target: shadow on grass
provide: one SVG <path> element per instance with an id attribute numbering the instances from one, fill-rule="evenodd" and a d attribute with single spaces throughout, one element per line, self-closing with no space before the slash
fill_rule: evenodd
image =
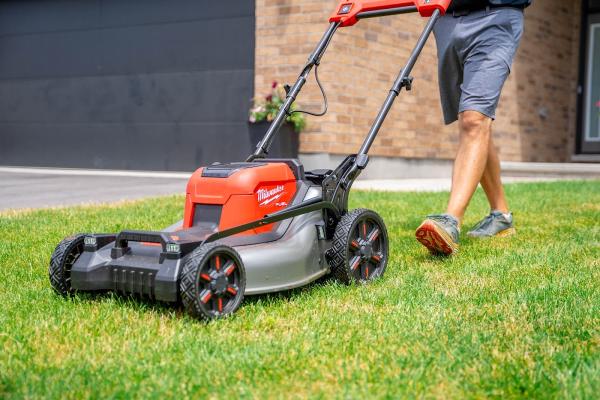
<path id="1" fill-rule="evenodd" d="M 403 232 L 415 232 L 416 230 L 425 219 L 427 217 L 424 215 L 414 215 L 416 216 L 406 217 L 401 220 L 397 220 L 390 224 L 395 230 L 399 228 Z"/>
<path id="2" fill-rule="evenodd" d="M 138 295 L 109 291 L 99 291 L 97 292 L 78 292 L 73 298 L 74 302 L 85 304 L 98 304 L 104 301 L 109 301 L 114 300 L 119 306 L 128 308 L 133 311 L 142 312 L 150 311 L 162 314 L 170 314 L 179 309 L 181 304 L 177 303 L 170 303 L 153 300 L 147 297 L 143 297 Z"/>
<path id="3" fill-rule="evenodd" d="M 72 299 L 75 303 L 88 304 L 95 304 L 105 301 L 114 301 L 117 305 L 138 313 L 151 312 L 176 319 L 180 319 L 187 316 L 180 298 L 177 302 L 171 303 L 154 300 L 149 297 L 112 291 L 100 291 L 96 292 L 78 292 Z M 331 275 L 326 275 L 304 286 L 279 292 L 269 293 L 249 296 L 245 297 L 241 305 L 242 310 L 245 306 L 275 306 L 277 302 L 293 302 L 300 299 L 301 293 L 311 292 L 317 289 L 336 282 Z M 201 323 L 212 322 L 194 319 L 190 317 L 189 320 Z"/>
<path id="4" fill-rule="evenodd" d="M 426 251 L 422 251 L 417 255 L 415 256 L 414 261 L 422 263 L 435 264 L 440 266 L 444 266 L 450 261 L 452 256 L 448 256 L 441 254 L 433 254 Z"/>

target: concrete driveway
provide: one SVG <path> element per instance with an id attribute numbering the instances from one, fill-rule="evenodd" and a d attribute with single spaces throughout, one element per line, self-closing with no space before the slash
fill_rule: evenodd
<path id="1" fill-rule="evenodd" d="M 122 171 L 62 170 L 35 168 L 0 168 L 0 210 L 15 209 L 37 208 L 72 205 L 91 203 L 104 203 L 122 200 L 129 200 L 162 195 L 184 194 L 188 177 L 191 173 L 142 173 Z"/>
<path id="2" fill-rule="evenodd" d="M 191 172 L 157 172 L 39 168 L 0 167 L 0 210 L 37 208 L 111 202 L 185 193 L 186 184 Z M 517 163 L 507 163 L 504 171 L 509 173 L 503 178 L 505 183 L 540 181 L 551 181 L 565 179 L 592 179 L 600 177 L 600 165 L 590 165 L 586 166 L 569 164 L 552 165 Z M 445 191 L 451 188 L 450 178 L 420 179 L 358 180 L 353 187 L 360 190 L 397 191 Z"/>

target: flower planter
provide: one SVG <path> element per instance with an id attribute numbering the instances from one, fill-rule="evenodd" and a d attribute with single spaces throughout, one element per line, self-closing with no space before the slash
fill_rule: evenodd
<path id="1" fill-rule="evenodd" d="M 275 137 L 269 152 L 268 158 L 298 158 L 299 140 L 299 134 L 294 129 L 292 123 L 285 123 Z M 264 136 L 270 126 L 270 122 L 262 121 L 263 122 L 249 123 L 249 130 L 250 140 L 252 147 L 252 151 L 254 151 L 255 147 Z"/>

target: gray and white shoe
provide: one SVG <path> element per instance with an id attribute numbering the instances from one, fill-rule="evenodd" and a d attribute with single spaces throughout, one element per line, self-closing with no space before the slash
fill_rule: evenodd
<path id="1" fill-rule="evenodd" d="M 451 215 L 447 214 L 441 214 L 439 215 L 429 215 L 417 229 L 415 235 L 417 240 L 433 254 L 438 255 L 451 255 L 457 253 L 459 248 L 459 233 L 460 235 L 459 221 Z"/>
<path id="2" fill-rule="evenodd" d="M 514 235 L 516 232 L 514 226 L 512 213 L 504 214 L 501 212 L 496 210 L 492 210 L 489 215 L 476 224 L 468 234 L 468 236 L 475 238 L 504 237 Z"/>

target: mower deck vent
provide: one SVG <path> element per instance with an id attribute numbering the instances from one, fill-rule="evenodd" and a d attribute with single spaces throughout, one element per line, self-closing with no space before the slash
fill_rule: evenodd
<path id="1" fill-rule="evenodd" d="M 152 300 L 155 296 L 154 289 L 154 282 L 155 274 L 151 272 L 139 271 L 134 271 L 130 269 L 118 268 L 112 268 L 111 272 L 113 285 L 113 290 L 119 292 L 144 296 L 149 296 Z"/>

